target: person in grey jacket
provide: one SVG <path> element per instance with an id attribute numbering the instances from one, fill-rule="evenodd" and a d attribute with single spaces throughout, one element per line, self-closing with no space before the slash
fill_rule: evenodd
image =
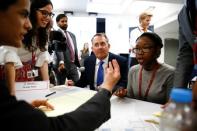
<path id="1" fill-rule="evenodd" d="M 178 54 L 176 67 L 174 81 L 174 88 L 187 88 L 188 86 L 188 84 L 192 78 L 197 76 L 197 12 L 197 0 L 186 0 L 186 4 L 183 7 L 178 16 L 179 28 L 179 52 Z M 192 87 L 193 93 L 193 106 L 197 111 L 197 82 L 194 78 L 195 83 Z"/>
<path id="2" fill-rule="evenodd" d="M 194 54 L 192 47 L 194 43 L 196 37 L 194 33 L 193 34 L 194 29 L 194 25 L 195 11 L 193 8 L 196 8 L 191 6 L 195 5 L 195 2 L 197 0 L 187 0 L 187 5 L 184 6 L 180 12 L 178 16 L 179 28 L 179 52 L 178 54 L 176 67 L 174 81 L 174 87 L 178 87 L 185 88 L 188 86 L 188 82 L 190 81 L 192 72 L 193 70 L 194 64 L 193 57 L 194 59 L 193 52 Z"/>
<path id="3" fill-rule="evenodd" d="M 66 15 L 64 14 L 59 14 L 56 18 L 56 22 L 59 28 L 58 29 L 58 30 L 53 32 L 53 41 L 52 39 L 55 48 L 55 52 L 56 58 L 57 58 L 55 63 L 56 63 L 54 67 L 57 78 L 58 84 L 59 85 L 65 84 L 66 77 L 68 79 L 74 80 L 73 81 L 75 82 L 79 80 L 79 76 L 78 72 L 77 67 L 80 67 L 80 65 L 78 57 L 78 52 L 76 38 L 74 34 L 69 31 L 67 31 L 68 23 L 68 19 Z"/>

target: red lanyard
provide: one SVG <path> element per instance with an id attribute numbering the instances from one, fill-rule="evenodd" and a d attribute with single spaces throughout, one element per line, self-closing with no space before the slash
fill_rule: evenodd
<path id="1" fill-rule="evenodd" d="M 32 63 L 31 61 L 32 65 L 32 68 L 34 68 L 36 61 L 35 62 L 36 57 L 35 59 L 36 55 L 36 51 L 32 51 Z"/>
<path id="2" fill-rule="evenodd" d="M 160 66 L 159 64 L 155 66 L 150 80 L 147 88 L 146 89 L 145 95 L 144 98 L 147 98 L 148 96 L 148 94 L 149 92 L 154 79 L 157 71 Z M 142 73 L 143 67 L 140 68 L 139 77 L 139 94 L 138 94 L 141 99 L 142 97 L 142 88 L 141 90 L 142 86 Z"/>

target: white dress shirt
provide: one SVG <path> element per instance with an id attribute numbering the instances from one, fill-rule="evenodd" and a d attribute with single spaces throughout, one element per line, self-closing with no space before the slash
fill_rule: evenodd
<path id="1" fill-rule="evenodd" d="M 101 60 L 98 59 L 96 59 L 95 69 L 94 82 L 94 86 L 97 87 L 97 74 L 99 66 L 99 64 Z M 104 62 L 102 66 L 103 66 L 104 71 L 105 73 L 105 68 L 107 67 L 108 63 L 109 55 L 104 59 L 102 61 Z M 104 75 L 105 75 L 105 74 L 104 73 Z M 97 90 L 97 89 L 96 88 L 96 90 Z"/>

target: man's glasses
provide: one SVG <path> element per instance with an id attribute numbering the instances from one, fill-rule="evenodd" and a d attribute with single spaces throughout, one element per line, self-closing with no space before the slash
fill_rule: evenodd
<path id="1" fill-rule="evenodd" d="M 49 12 L 45 10 L 38 9 L 38 10 L 43 16 L 43 17 L 47 18 L 48 16 L 52 18 L 54 15 L 54 13 L 50 12 Z"/>
<path id="2" fill-rule="evenodd" d="M 154 49 L 154 46 L 149 46 L 145 47 L 139 48 L 134 48 L 133 47 L 132 52 L 136 54 L 143 53 L 149 53 L 150 52 L 153 47 Z"/>

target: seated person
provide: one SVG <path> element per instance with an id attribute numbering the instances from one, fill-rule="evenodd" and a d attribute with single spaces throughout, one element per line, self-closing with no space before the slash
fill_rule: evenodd
<path id="1" fill-rule="evenodd" d="M 169 65 L 163 63 L 163 64 L 158 62 L 157 59 L 160 55 L 161 51 L 161 49 L 163 46 L 161 38 L 156 34 L 150 32 L 146 32 L 141 35 L 137 40 L 137 44 L 133 51 L 136 55 L 137 61 L 138 59 L 139 64 L 134 66 L 130 68 L 128 76 L 128 82 L 127 89 L 122 89 L 118 90 L 115 94 L 118 96 L 122 97 L 126 95 L 129 97 L 147 101 L 156 103 L 163 104 L 167 102 L 169 97 L 169 94 L 173 85 L 174 69 L 174 68 Z"/>
<path id="2" fill-rule="evenodd" d="M 69 80 L 65 83 L 70 86 L 72 86 L 73 85 L 81 87 L 85 87 L 89 85 L 90 89 L 93 90 L 98 90 L 98 88 L 102 83 L 102 79 L 103 75 L 100 72 L 99 66 L 101 61 L 103 62 L 101 67 L 104 73 L 106 67 L 107 67 L 109 61 L 110 61 L 115 58 L 120 66 L 121 77 L 119 81 L 115 87 L 114 90 L 116 90 L 116 88 L 126 88 L 127 82 L 127 71 L 128 73 L 127 66 L 127 62 L 126 58 L 114 54 L 109 52 L 110 46 L 109 41 L 107 37 L 104 33 L 96 33 L 91 40 L 92 44 L 92 51 L 93 51 L 92 55 L 91 55 L 85 59 L 84 64 L 85 70 L 81 75 L 80 80 L 75 83 L 73 81 Z M 101 81 L 100 79 L 101 77 Z"/>

